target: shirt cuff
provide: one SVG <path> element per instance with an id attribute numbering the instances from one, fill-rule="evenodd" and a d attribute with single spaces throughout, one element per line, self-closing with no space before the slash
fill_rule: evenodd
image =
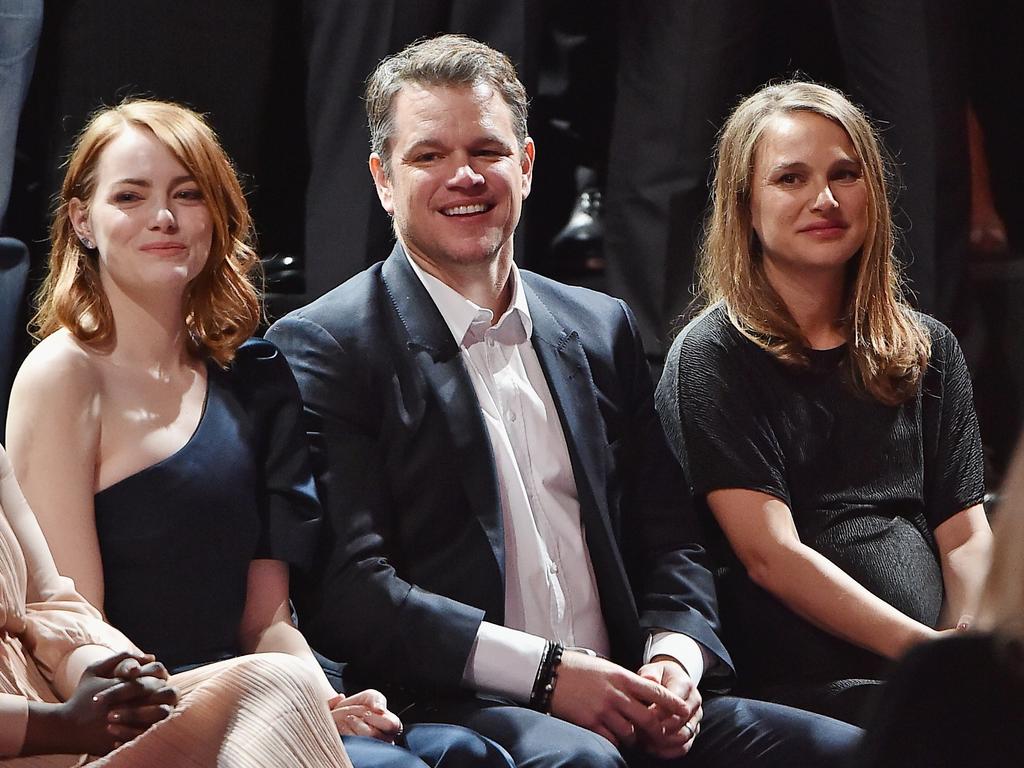
<path id="1" fill-rule="evenodd" d="M 655 656 L 664 655 L 672 657 L 683 667 L 695 685 L 699 684 L 705 670 L 713 666 L 715 659 L 702 645 L 690 637 L 676 632 L 666 631 L 654 631 L 648 639 L 644 655 L 645 664 Z"/>
<path id="2" fill-rule="evenodd" d="M 0 693 L 0 758 L 17 756 L 20 752 L 24 743 L 28 722 L 28 701 L 24 696 Z"/>
<path id="3" fill-rule="evenodd" d="M 469 655 L 463 677 L 463 683 L 476 691 L 502 696 L 521 703 L 528 703 L 547 642 L 544 638 L 485 621 L 481 623 Z"/>

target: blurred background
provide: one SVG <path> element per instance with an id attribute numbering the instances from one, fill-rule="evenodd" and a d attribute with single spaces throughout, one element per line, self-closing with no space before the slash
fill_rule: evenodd
<path id="1" fill-rule="evenodd" d="M 539 149 L 534 185 L 517 238 L 516 257 L 522 267 L 624 297 L 637 315 L 651 361 L 656 369 L 692 298 L 694 251 L 704 215 L 713 142 L 718 129 L 739 98 L 767 81 L 800 76 L 843 88 L 873 117 L 894 160 L 899 250 L 916 304 L 955 329 L 972 369 L 991 488 L 997 486 L 1024 416 L 1024 200 L 1015 190 L 1024 161 L 1010 118 L 1020 106 L 1024 76 L 1024 33 L 1018 5 L 1008 0 L 506 0 L 134 0 L 0 0 L 0 272 L 0 418 L 13 373 L 32 342 L 25 330 L 32 293 L 45 269 L 49 207 L 71 142 L 93 109 L 133 95 L 176 100 L 206 114 L 240 171 L 256 221 L 265 274 L 270 320 L 322 294 L 391 251 L 390 221 L 380 209 L 366 168 L 368 140 L 361 97 L 364 79 L 379 59 L 421 36 L 463 31 L 511 55 L 532 98 L 530 129 Z"/>

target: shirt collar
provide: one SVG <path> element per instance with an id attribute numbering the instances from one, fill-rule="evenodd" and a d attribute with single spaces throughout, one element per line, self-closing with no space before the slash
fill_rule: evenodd
<path id="1" fill-rule="evenodd" d="M 479 306 L 459 293 L 441 280 L 423 270 L 406 251 L 405 255 L 410 265 L 441 314 L 456 341 L 466 348 L 482 340 L 490 325 L 493 314 L 491 310 Z M 518 268 L 513 261 L 509 278 L 512 282 L 512 300 L 508 308 L 492 329 L 498 341 L 511 343 L 518 343 L 532 337 L 533 324 Z"/>

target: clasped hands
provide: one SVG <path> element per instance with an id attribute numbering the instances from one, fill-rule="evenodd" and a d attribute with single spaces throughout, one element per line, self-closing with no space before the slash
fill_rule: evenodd
<path id="1" fill-rule="evenodd" d="M 567 650 L 557 671 L 557 679 L 551 703 L 552 714 L 598 733 L 618 747 L 639 747 L 651 754 L 664 759 L 680 757 L 690 751 L 703 714 L 700 694 L 683 667 L 672 657 L 658 656 L 635 673 L 606 660 Z"/>
<path id="2" fill-rule="evenodd" d="M 61 704 L 31 703 L 26 745 L 29 753 L 52 753 L 104 755 L 141 734 L 152 725 L 169 716 L 177 700 L 177 692 L 167 684 L 167 669 L 152 656 L 122 652 L 89 665 L 68 700 Z"/>
<path id="3" fill-rule="evenodd" d="M 399 718 L 387 709 L 387 701 L 383 694 L 373 689 L 367 689 L 351 696 L 339 695 L 332 698 L 327 702 L 340 735 L 350 735 L 367 736 L 391 743 L 402 734 L 403 727 Z"/>

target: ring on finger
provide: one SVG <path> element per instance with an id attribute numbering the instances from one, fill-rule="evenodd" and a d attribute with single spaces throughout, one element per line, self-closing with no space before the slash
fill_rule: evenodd
<path id="1" fill-rule="evenodd" d="M 687 730 L 690 734 L 690 739 L 694 738 L 697 732 L 696 728 L 688 723 L 684 723 L 682 727 Z"/>

